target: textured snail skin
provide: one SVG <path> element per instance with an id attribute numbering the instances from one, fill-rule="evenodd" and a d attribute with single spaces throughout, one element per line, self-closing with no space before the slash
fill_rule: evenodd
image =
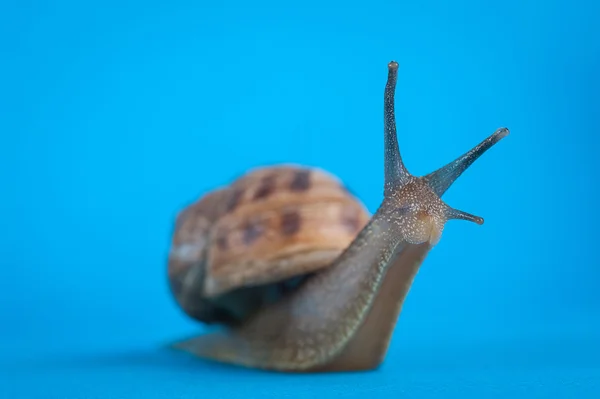
<path id="1" fill-rule="evenodd" d="M 253 368 L 292 372 L 321 372 L 371 370 L 378 367 L 384 359 L 403 303 L 419 268 L 431 248 L 439 242 L 445 223 L 451 219 L 461 219 L 483 224 L 483 219 L 449 207 L 441 200 L 441 196 L 460 175 L 480 156 L 508 133 L 507 129 L 501 128 L 473 149 L 447 165 L 423 177 L 412 176 L 403 164 L 398 147 L 394 111 L 394 101 L 398 64 L 392 61 L 388 65 L 388 77 L 384 99 L 384 165 L 385 175 L 384 198 L 380 206 L 371 219 L 345 251 L 329 267 L 310 277 L 303 285 L 280 301 L 265 308 L 241 326 L 191 338 L 175 343 L 173 347 L 207 359 Z"/>

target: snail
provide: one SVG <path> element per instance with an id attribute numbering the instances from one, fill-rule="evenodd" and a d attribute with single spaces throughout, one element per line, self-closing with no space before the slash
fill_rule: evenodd
<path id="1" fill-rule="evenodd" d="M 384 93 L 384 177 L 383 200 L 372 216 L 359 199 L 347 190 L 336 176 L 319 169 L 293 165 L 282 165 L 253 169 L 227 186 L 215 189 L 181 211 L 176 218 L 168 262 L 168 275 L 171 291 L 177 303 L 191 319 L 223 328 L 173 342 L 171 347 L 208 360 L 244 367 L 283 372 L 330 372 L 372 370 L 378 368 L 384 360 L 405 299 L 419 268 L 429 252 L 439 241 L 446 222 L 457 219 L 483 224 L 483 218 L 449 207 L 441 198 L 457 178 L 479 157 L 509 133 L 508 129 L 500 128 L 472 149 L 448 164 L 424 176 L 412 176 L 404 165 L 398 146 L 394 106 L 398 63 L 393 61 L 388 64 L 388 75 Z"/>

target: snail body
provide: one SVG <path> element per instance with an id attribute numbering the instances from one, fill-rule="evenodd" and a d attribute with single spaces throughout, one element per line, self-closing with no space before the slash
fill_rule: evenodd
<path id="1" fill-rule="evenodd" d="M 322 372 L 368 370 L 376 368 L 383 362 L 404 301 L 421 264 L 429 252 L 439 242 L 446 221 L 460 219 L 482 224 L 484 219 L 450 207 L 440 199 L 454 181 L 481 155 L 508 134 L 508 129 L 502 128 L 454 161 L 425 176 L 417 177 L 410 174 L 404 165 L 398 147 L 394 110 L 394 101 L 398 64 L 392 61 L 388 65 L 388 78 L 384 94 L 384 181 L 383 200 L 376 212 L 371 216 L 360 200 L 348 192 L 336 177 L 318 169 L 297 166 L 283 165 L 253 170 L 226 187 L 212 191 L 180 213 L 177 218 L 169 260 L 169 279 L 174 296 L 185 313 L 199 321 L 224 325 L 224 329 L 175 342 L 173 347 L 203 358 L 253 368 L 292 372 Z"/>

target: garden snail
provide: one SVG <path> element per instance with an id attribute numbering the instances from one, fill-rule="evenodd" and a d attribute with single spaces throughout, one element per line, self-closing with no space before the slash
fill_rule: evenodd
<path id="1" fill-rule="evenodd" d="M 388 64 L 388 76 L 384 94 L 384 197 L 376 212 L 371 216 L 359 200 L 345 190 L 336 177 L 317 169 L 287 165 L 253 170 L 226 187 L 212 191 L 178 214 L 169 258 L 168 273 L 171 289 L 179 305 L 191 318 L 208 323 L 218 323 L 225 328 L 174 343 L 173 347 L 207 359 L 253 368 L 292 372 L 354 371 L 376 369 L 383 361 L 404 300 L 419 268 L 428 253 L 439 241 L 446 221 L 460 219 L 482 224 L 482 218 L 449 207 L 440 199 L 454 181 L 480 156 L 510 132 L 502 127 L 471 150 L 440 169 L 421 177 L 412 176 L 405 167 L 399 151 L 395 124 L 394 103 L 398 64 L 393 61 Z"/>

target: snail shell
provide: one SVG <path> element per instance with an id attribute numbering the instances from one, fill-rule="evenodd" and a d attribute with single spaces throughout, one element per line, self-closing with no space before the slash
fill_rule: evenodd
<path id="1" fill-rule="evenodd" d="M 320 169 L 293 165 L 278 165 L 250 170 L 227 186 L 213 190 L 180 212 L 177 216 L 168 263 L 168 275 L 171 289 L 178 304 L 191 318 L 207 323 L 238 324 L 267 303 L 277 301 L 290 290 L 298 286 L 306 276 L 330 265 L 352 241 L 369 220 L 371 215 L 359 199 L 349 192 L 337 177 Z"/>

